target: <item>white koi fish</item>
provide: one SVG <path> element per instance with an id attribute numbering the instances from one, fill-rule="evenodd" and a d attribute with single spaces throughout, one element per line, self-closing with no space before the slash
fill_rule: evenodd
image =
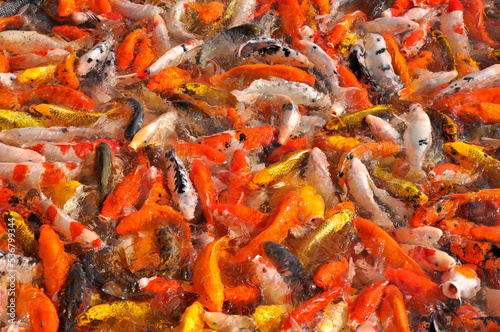
<path id="1" fill-rule="evenodd" d="M 428 116 L 420 105 L 415 104 L 410 107 L 409 115 L 407 118 L 408 126 L 403 137 L 403 147 L 406 151 L 407 158 L 410 165 L 413 170 L 420 171 L 427 152 L 432 143 L 432 128 L 430 120 Z"/>
<path id="2" fill-rule="evenodd" d="M 398 93 L 404 86 L 400 79 L 395 72 L 392 66 L 392 61 L 391 56 L 387 50 L 384 38 L 379 34 L 371 33 L 366 37 L 365 48 L 365 61 L 370 77 L 389 94 Z"/>
<path id="3" fill-rule="evenodd" d="M 161 158 L 162 167 L 165 171 L 168 188 L 172 195 L 173 200 L 177 205 L 184 217 L 189 221 L 195 219 L 195 210 L 199 200 L 198 195 L 194 186 L 190 179 L 189 174 L 183 162 L 176 154 L 174 149 L 170 147 Z"/>
<path id="4" fill-rule="evenodd" d="M 453 299 L 469 299 L 475 296 L 480 288 L 481 281 L 478 276 L 475 269 L 468 265 L 464 265 L 460 266 L 455 266 L 453 269 L 446 272 L 442 275 L 442 285 L 441 285 L 444 295 Z"/>

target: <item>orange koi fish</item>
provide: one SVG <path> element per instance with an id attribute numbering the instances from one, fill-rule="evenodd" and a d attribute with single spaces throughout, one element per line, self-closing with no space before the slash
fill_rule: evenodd
<path id="1" fill-rule="evenodd" d="M 223 153 L 216 149 L 209 146 L 203 144 L 183 143 L 174 143 L 170 144 L 175 148 L 176 153 L 179 157 L 184 159 L 191 158 L 202 158 L 206 162 L 210 164 L 223 164 L 227 161 L 227 157 Z"/>
<path id="2" fill-rule="evenodd" d="M 272 241 L 280 244 L 288 235 L 288 231 L 295 226 L 298 222 L 300 196 L 297 192 L 293 191 L 285 196 L 276 208 L 268 227 L 266 228 L 254 238 L 244 247 L 237 252 L 231 260 L 231 262 L 238 263 L 253 259 L 258 254 L 262 254 L 262 244 L 266 241 Z"/>
<path id="3" fill-rule="evenodd" d="M 155 75 L 151 78 L 147 85 L 148 88 L 155 91 L 167 91 L 172 90 L 177 87 L 186 82 L 191 81 L 192 71 L 188 70 L 184 70 L 177 67 L 170 67 Z"/>
<path id="4" fill-rule="evenodd" d="M 471 235 L 470 232 L 471 229 L 477 226 L 475 223 L 469 222 L 463 219 L 459 218 L 456 218 L 452 219 L 444 219 L 440 221 L 437 225 L 440 229 L 445 230 L 446 230 L 457 235 L 465 236 L 468 237 Z"/>
<path id="5" fill-rule="evenodd" d="M 45 103 L 59 105 L 74 109 L 85 110 L 89 111 L 94 110 L 94 104 L 91 98 L 87 96 L 83 93 L 72 88 L 64 86 L 52 85 L 44 85 L 30 91 L 22 99 L 22 105 L 27 106 L 31 104 L 36 104 Z"/>
<path id="6" fill-rule="evenodd" d="M 114 189 L 106 198 L 103 203 L 100 218 L 107 220 L 116 220 L 126 215 L 130 208 L 141 204 L 146 198 L 154 178 L 149 170 L 148 163 L 141 158 L 139 161 L 137 166 L 118 183 Z"/>
<path id="7" fill-rule="evenodd" d="M 407 303 L 409 306 L 418 310 L 426 310 L 429 304 L 439 300 L 443 300 L 446 298 L 443 294 L 438 284 L 437 284 L 427 277 L 414 273 L 405 269 L 395 269 L 387 266 L 386 271 L 387 280 L 396 285 L 402 292 L 404 295 L 411 296 L 411 300 Z"/>
<path id="8" fill-rule="evenodd" d="M 218 19 L 221 18 L 224 13 L 225 6 L 224 3 L 216 1 L 206 2 L 204 1 L 201 5 L 195 2 L 189 3 L 189 6 L 198 12 L 200 19 L 207 25 L 212 23 Z"/>
<path id="9" fill-rule="evenodd" d="M 132 63 L 132 70 L 134 73 L 141 74 L 155 61 L 156 57 L 154 49 L 151 38 L 144 38 L 139 42 L 139 46 L 137 48 L 137 54 L 134 59 Z"/>
<path id="10" fill-rule="evenodd" d="M 411 272 L 424 277 L 426 274 L 418 265 L 414 260 L 404 253 L 398 244 L 388 233 L 371 221 L 358 217 L 353 220 L 353 223 L 362 242 L 365 247 L 370 249 L 373 256 L 381 259 L 382 262 L 387 266 L 406 269 Z"/>
<path id="11" fill-rule="evenodd" d="M 292 326 L 299 326 L 310 321 L 317 316 L 318 312 L 326 307 L 331 302 L 341 297 L 347 287 L 347 283 L 344 279 L 337 283 L 337 285 L 326 291 L 313 297 L 309 300 L 304 302 L 298 307 L 290 313 L 283 326 L 281 331 L 293 331 Z"/>
<path id="12" fill-rule="evenodd" d="M 345 87 L 351 87 L 355 88 L 350 99 L 349 105 L 358 110 L 362 110 L 373 106 L 369 99 L 367 90 L 359 81 L 353 73 L 345 66 L 339 66 L 338 71 L 340 83 Z"/>
<path id="13" fill-rule="evenodd" d="M 402 80 L 405 87 L 404 91 L 400 92 L 400 96 L 406 100 L 411 99 L 411 80 L 408 68 L 405 57 L 401 54 L 400 49 L 397 42 L 395 38 L 391 33 L 384 31 L 382 35 L 386 43 L 387 50 L 391 56 L 392 62 L 393 67 L 396 73 Z"/>
<path id="14" fill-rule="evenodd" d="M 289 36 L 292 41 L 299 41 L 301 38 L 300 32 L 300 28 L 304 25 L 306 19 L 303 13 L 300 8 L 299 0 L 277 0 L 277 7 L 281 21 L 281 27 L 283 32 L 285 36 Z"/>
<path id="15" fill-rule="evenodd" d="M 260 296 L 260 290 L 256 286 L 251 283 L 246 283 L 241 285 L 224 289 L 224 301 L 229 303 L 233 306 L 248 306 L 253 304 Z"/>
<path id="16" fill-rule="evenodd" d="M 5 73 L 9 72 L 10 68 L 9 59 L 2 53 L 0 53 L 0 73 Z"/>
<path id="17" fill-rule="evenodd" d="M 16 316 L 24 318 L 28 318 L 32 327 L 35 332 L 54 332 L 58 331 L 59 323 L 59 318 L 55 306 L 43 291 L 31 285 L 23 285 L 19 294 L 16 300 Z"/>
<path id="18" fill-rule="evenodd" d="M 255 150 L 263 146 L 269 145 L 276 141 L 278 131 L 276 127 L 270 125 L 260 127 L 248 128 L 240 130 L 225 132 L 201 138 L 197 140 L 197 144 L 204 144 L 223 152 L 230 147 L 233 143 L 238 142 L 243 144 L 243 148 L 249 151 Z"/>
<path id="19" fill-rule="evenodd" d="M 338 283 L 338 280 L 342 277 L 344 277 L 347 272 L 349 265 L 347 258 L 344 257 L 342 260 L 337 262 L 333 261 L 326 264 L 320 267 L 314 276 L 313 279 L 316 284 L 317 285 L 323 288 L 328 288 L 333 286 Z"/>
<path id="20" fill-rule="evenodd" d="M 384 328 L 384 331 L 391 332 L 411 332 L 407 313 L 405 309 L 405 305 L 401 291 L 395 285 L 388 285 L 384 291 L 384 297 L 380 306 L 379 313 L 380 320 Z"/>
<path id="21" fill-rule="evenodd" d="M 313 86 L 315 82 L 315 77 L 308 74 L 303 70 L 298 68 L 284 65 L 251 64 L 235 67 L 222 74 L 210 77 L 210 82 L 215 85 L 222 87 L 230 91 L 235 90 L 242 90 L 249 86 L 254 81 L 258 79 L 269 79 L 273 77 L 281 78 L 290 81 L 304 83 Z"/>
<path id="22" fill-rule="evenodd" d="M 202 160 L 198 159 L 194 159 L 191 165 L 191 169 L 190 176 L 191 180 L 199 195 L 203 210 L 203 214 L 205 217 L 209 226 L 209 227 L 213 226 L 213 222 L 212 213 L 210 208 L 217 202 L 217 191 L 213 182 L 211 173 L 208 167 L 204 164 Z"/>
<path id="23" fill-rule="evenodd" d="M 429 51 L 422 51 L 414 58 L 408 61 L 407 64 L 408 68 L 411 73 L 411 69 L 427 69 L 430 64 L 432 63 L 433 59 L 433 53 Z"/>
<path id="24" fill-rule="evenodd" d="M 147 28 L 137 28 L 137 29 L 129 33 L 124 39 L 121 43 L 117 50 L 116 55 L 116 59 L 117 65 L 119 70 L 126 70 L 132 62 L 134 58 L 134 51 L 140 39 L 145 36 L 147 32 Z"/>
<path id="25" fill-rule="evenodd" d="M 79 85 L 79 81 L 76 74 L 74 70 L 74 64 L 76 57 L 76 52 L 72 52 L 65 60 L 65 61 L 60 64 L 57 69 L 56 77 L 61 84 L 72 89 L 76 89 Z"/>
<path id="26" fill-rule="evenodd" d="M 361 324 L 365 322 L 376 310 L 382 301 L 382 296 L 386 287 L 389 282 L 387 281 L 382 281 L 375 284 L 370 285 L 364 288 L 362 292 L 356 297 L 354 301 L 351 305 L 349 311 L 350 321 L 348 325 L 351 329 L 355 329 Z"/>
<path id="27" fill-rule="evenodd" d="M 485 6 L 482 0 L 464 0 L 462 2 L 464 13 L 466 13 L 464 16 L 464 22 L 468 32 L 471 36 L 477 40 L 491 45 L 492 46 L 498 46 L 498 42 L 493 41 L 488 35 L 485 24 L 484 18 L 484 14 Z"/>
<path id="28" fill-rule="evenodd" d="M 47 225 L 43 225 L 40 227 L 39 248 L 39 255 L 42 261 L 44 268 L 44 282 L 47 295 L 51 298 L 60 290 L 64 287 L 73 260 L 69 254 L 64 251 L 64 244 L 51 226 Z"/>
<path id="29" fill-rule="evenodd" d="M 458 236 L 451 239 L 451 243 L 450 250 L 455 254 L 461 259 L 466 262 L 483 267 L 488 260 L 497 260 L 500 258 L 498 254 L 499 248 L 495 245 L 491 243 L 485 242 L 473 241 L 463 237 Z"/>
<path id="30" fill-rule="evenodd" d="M 489 103 L 500 104 L 500 87 L 495 87 L 476 91 L 457 93 L 445 96 L 434 103 L 432 107 L 442 110 L 446 110 L 451 107 L 454 107 L 469 103 Z"/>
<path id="31" fill-rule="evenodd" d="M 481 102 L 479 103 L 465 103 L 458 106 L 454 106 L 448 109 L 450 113 L 454 115 L 462 120 L 467 123 L 484 124 L 486 125 L 500 123 L 500 104 L 494 103 Z"/>
<path id="32" fill-rule="evenodd" d="M 203 305 L 211 311 L 221 312 L 224 299 L 224 286 L 221 280 L 220 269 L 218 265 L 221 252 L 228 243 L 230 237 L 223 237 L 208 244 L 199 254 L 194 264 L 193 271 L 193 286 L 200 297 L 199 300 Z"/>
<path id="33" fill-rule="evenodd" d="M 123 218 L 117 226 L 116 230 L 119 235 L 124 235 L 133 233 L 147 229 L 154 229 L 161 225 L 169 226 L 172 224 L 176 225 L 179 231 L 184 238 L 189 239 L 190 232 L 189 227 L 186 223 L 182 215 L 171 207 L 166 205 L 152 204 L 154 205 L 144 205 L 140 210 L 130 214 Z"/>
<path id="34" fill-rule="evenodd" d="M 339 19 L 331 31 L 329 35 L 330 35 L 328 42 L 332 44 L 333 47 L 337 46 L 340 41 L 345 38 L 349 31 L 357 20 L 366 21 L 366 14 L 358 10 L 348 14 Z"/>
<path id="35" fill-rule="evenodd" d="M 63 17 L 70 16 L 77 8 L 77 6 L 75 0 L 60 0 L 58 1 L 57 14 L 58 16 Z"/>
<path id="36" fill-rule="evenodd" d="M 248 185 L 250 182 L 252 177 L 252 173 L 250 167 L 248 158 L 245 150 L 239 149 L 234 152 L 233 157 L 230 164 L 229 171 L 230 171 L 228 179 L 229 183 L 227 184 L 229 194 L 226 199 L 228 203 L 235 204 L 243 204 L 244 202 L 249 188 Z"/>
<path id="37" fill-rule="evenodd" d="M 210 207 L 210 210 L 213 216 L 215 223 L 222 225 L 234 231 L 238 230 L 244 234 L 248 234 L 251 236 L 257 235 L 266 225 L 269 215 L 266 214 L 259 211 L 243 205 L 227 204 L 215 204 Z"/>
<path id="38" fill-rule="evenodd" d="M 492 242 L 496 244 L 500 244 L 500 226 L 483 226 L 481 227 L 474 227 L 470 229 L 470 234 L 475 240 L 480 241 L 485 241 Z"/>
<path id="39" fill-rule="evenodd" d="M 91 36 L 91 32 L 87 29 L 82 29 L 78 27 L 74 26 L 66 25 L 62 25 L 58 26 L 54 26 L 52 29 L 53 32 L 57 34 L 67 38 L 71 40 L 77 40 L 87 36 Z"/>

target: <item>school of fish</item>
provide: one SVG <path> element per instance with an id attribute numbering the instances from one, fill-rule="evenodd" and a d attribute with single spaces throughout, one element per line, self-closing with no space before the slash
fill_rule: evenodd
<path id="1" fill-rule="evenodd" d="M 436 331 L 500 331 L 500 3 L 490 0 L 55 0 L 0 0 L 0 331 L 183 331 L 313 331 L 318 332 L 363 331 L 427 332 Z"/>

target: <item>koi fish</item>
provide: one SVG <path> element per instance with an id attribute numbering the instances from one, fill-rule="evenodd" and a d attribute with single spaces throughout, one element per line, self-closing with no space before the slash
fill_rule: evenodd
<path id="1" fill-rule="evenodd" d="M 195 219 L 195 209 L 199 198 L 191 180 L 190 179 L 183 161 L 178 157 L 173 148 L 168 150 L 167 150 L 161 160 L 163 166 L 162 168 L 166 170 L 167 182 L 168 187 L 173 197 L 174 201 L 177 205 L 188 222 L 189 221 Z"/>
<path id="2" fill-rule="evenodd" d="M 443 292 L 447 297 L 461 300 L 462 299 L 468 299 L 474 297 L 480 288 L 480 278 L 477 276 L 476 267 L 472 265 L 462 265 L 460 266 L 456 266 L 443 274 L 442 277 L 442 283 Z"/>

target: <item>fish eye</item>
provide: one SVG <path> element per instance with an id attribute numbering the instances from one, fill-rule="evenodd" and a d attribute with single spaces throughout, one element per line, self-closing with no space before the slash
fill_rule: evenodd
<path id="1" fill-rule="evenodd" d="M 147 143 L 147 142 L 146 138 L 144 141 L 143 139 L 143 143 Z"/>
<path id="2" fill-rule="evenodd" d="M 265 187 L 265 184 L 261 184 L 261 187 Z"/>

